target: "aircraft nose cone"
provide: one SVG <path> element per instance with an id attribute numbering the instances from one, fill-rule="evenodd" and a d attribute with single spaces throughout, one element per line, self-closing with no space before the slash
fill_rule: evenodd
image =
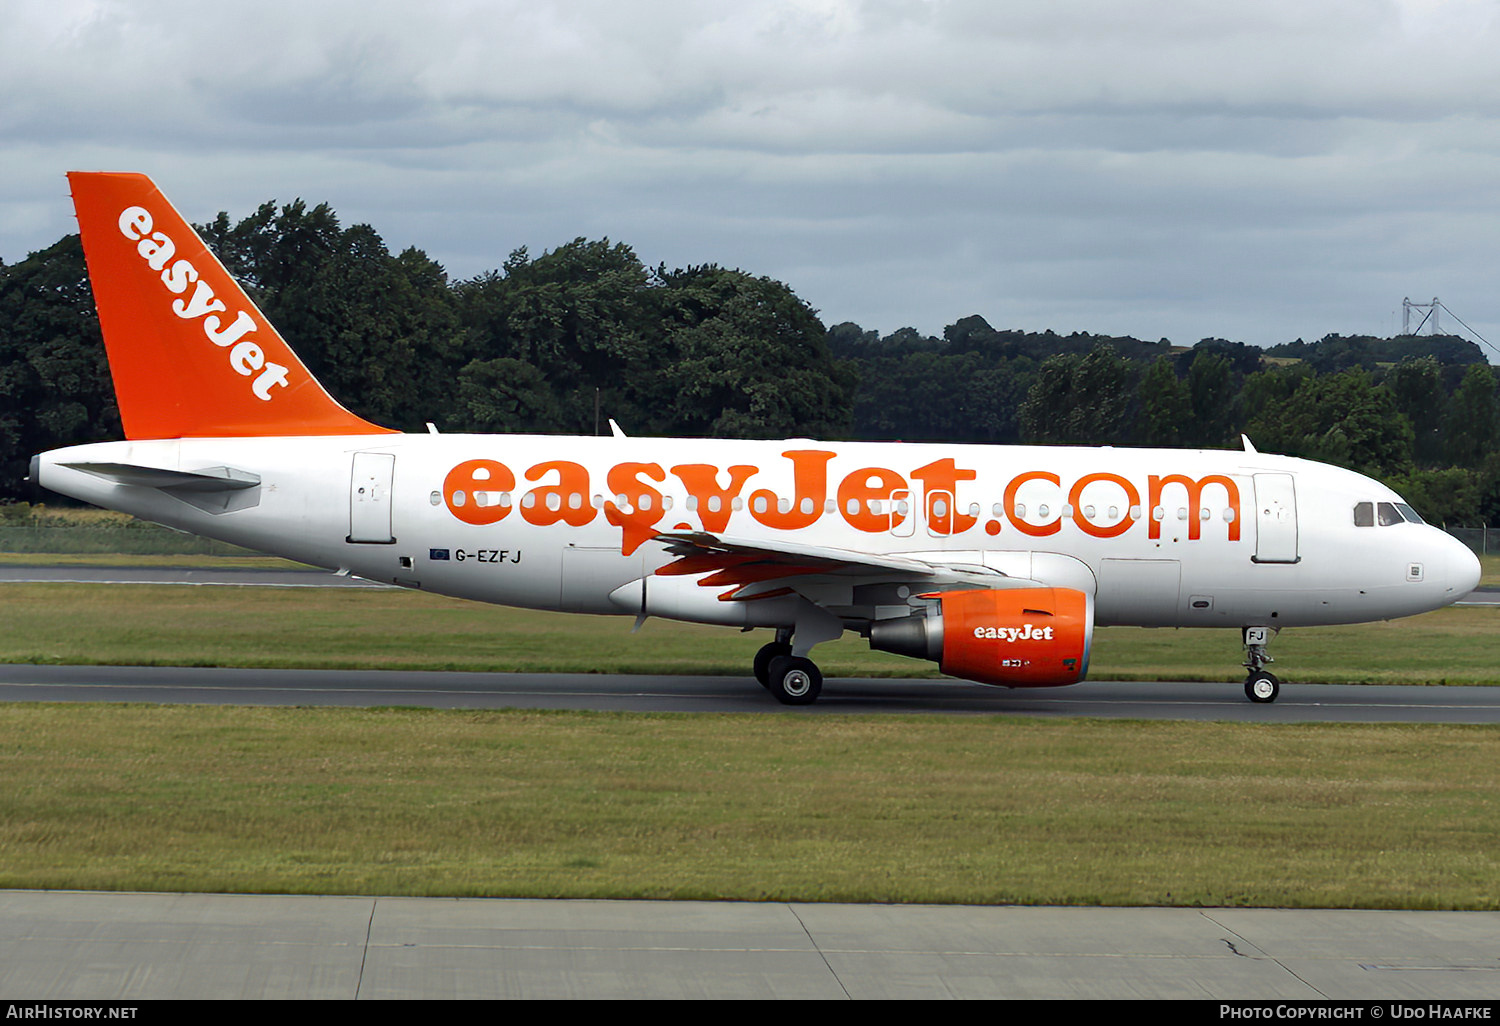
<path id="1" fill-rule="evenodd" d="M 1447 569 L 1447 579 L 1456 600 L 1461 600 L 1476 588 L 1481 577 L 1481 563 L 1471 548 L 1449 535 L 1449 546 L 1446 559 Z"/>

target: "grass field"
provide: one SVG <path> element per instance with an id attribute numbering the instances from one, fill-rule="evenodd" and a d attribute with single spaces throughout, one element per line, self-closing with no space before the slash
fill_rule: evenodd
<path id="1" fill-rule="evenodd" d="M 14 703 L 0 706 L 0 887 L 389 894 L 1066 904 L 1500 909 L 1500 728 L 1429 725 L 1249 725 L 929 716 L 671 715 Z M 744 673 L 765 634 L 654 621 L 632 635 L 629 620 L 516 611 L 411 592 L 12 584 L 0 589 L 0 661 Z M 1286 631 L 1271 649 L 1287 679 L 1500 683 L 1497 610 L 1466 607 L 1385 624 Z M 1236 631 L 1114 629 L 1097 632 L 1092 676 L 1232 680 L 1241 675 Z M 853 638 L 817 649 L 828 675 L 933 674 L 930 664 L 874 652 Z"/>
<path id="2" fill-rule="evenodd" d="M 31 584 L 0 587 L 0 662 L 278 667 L 445 669 L 515 671 L 746 674 L 755 651 L 770 634 L 652 620 L 635 634 L 629 617 L 588 617 L 511 609 L 406 591 Z M 1404 620 L 1365 625 L 1287 630 L 1271 646 L 1277 673 L 1296 682 L 1500 684 L 1500 609 L 1452 608 Z M 1096 632 L 1090 674 L 1094 679 L 1152 679 L 1230 681 L 1244 676 L 1237 630 L 1103 628 Z M 870 650 L 863 640 L 850 635 L 816 650 L 826 676 L 936 676 L 934 664 Z"/>
<path id="3" fill-rule="evenodd" d="M 1449 726 L 1272 726 L 962 717 L 843 717 L 615 714 L 17 704 L 0 708 L 0 887 L 565 897 L 1073 904 L 1496 909 L 1500 870 L 1500 730 Z"/>

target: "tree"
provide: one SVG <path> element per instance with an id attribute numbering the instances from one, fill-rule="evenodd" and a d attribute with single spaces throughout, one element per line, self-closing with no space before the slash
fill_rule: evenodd
<path id="1" fill-rule="evenodd" d="M 555 432 L 566 430 L 567 420 L 542 371 L 531 364 L 511 358 L 504 357 L 485 361 L 475 360 L 466 365 L 458 376 L 454 414 L 465 430 L 480 432 Z"/>
<path id="2" fill-rule="evenodd" d="M 1086 356 L 1060 354 L 1050 357 L 1043 362 L 1020 410 L 1023 438 L 1041 441 L 1106 444 L 1126 441 L 1130 433 L 1134 372 L 1129 362 L 1118 355 L 1108 345 L 1099 345 Z"/>
<path id="3" fill-rule="evenodd" d="M 123 436 L 78 235 L 72 235 L 0 271 L 0 498 L 22 498 L 30 455 L 60 446 Z"/>
<path id="4" fill-rule="evenodd" d="M 1286 366 L 1272 365 L 1246 377 L 1237 398 L 1238 422 L 1251 437 L 1252 442 L 1258 445 L 1269 445 L 1269 441 L 1256 436 L 1255 432 L 1267 417 L 1274 419 L 1273 409 L 1286 403 L 1305 380 L 1317 376 L 1306 363 L 1299 362 Z"/>
<path id="5" fill-rule="evenodd" d="M 1413 433 L 1409 422 L 1396 407 L 1395 398 L 1387 387 L 1375 385 L 1366 371 L 1356 370 L 1335 374 L 1301 378 L 1289 397 L 1268 403 L 1247 429 L 1259 448 L 1324 461 L 1375 475 L 1405 473 L 1412 468 Z"/>
<path id="6" fill-rule="evenodd" d="M 1385 482 L 1402 496 L 1424 519 L 1433 524 L 1459 526 L 1476 523 L 1480 518 L 1480 493 L 1475 474 L 1464 468 L 1416 470 L 1408 474 L 1393 475 Z"/>
<path id="7" fill-rule="evenodd" d="M 852 418 L 851 383 L 835 364 L 826 342 L 826 330 L 812 309 L 781 282 L 709 265 L 659 274 L 662 282 L 662 329 L 666 360 L 658 376 L 658 400 L 670 413 L 675 430 L 720 437 L 773 437 L 800 434 L 840 437 L 848 432 Z"/>
<path id="8" fill-rule="evenodd" d="M 783 283 L 711 265 L 671 271 L 646 269 L 628 246 L 578 239 L 533 261 L 524 249 L 514 252 L 502 271 L 459 286 L 472 363 L 465 369 L 456 416 L 466 428 L 502 422 L 528 430 L 592 432 L 596 393 L 605 411 L 632 433 L 754 437 L 800 434 L 841 435 L 849 430 L 851 375 L 830 354 L 826 330 L 814 312 Z M 497 383 L 497 374 L 510 383 L 498 406 L 488 405 L 477 392 L 481 382 Z"/>
<path id="9" fill-rule="evenodd" d="M 1172 360 L 1164 356 L 1151 364 L 1141 382 L 1140 396 L 1142 409 L 1139 424 L 1140 439 L 1149 445 L 1170 446 L 1179 444 L 1184 432 L 1191 426 L 1193 415 L 1191 395 L 1187 384 L 1178 378 Z"/>
<path id="10" fill-rule="evenodd" d="M 1446 421 L 1446 456 L 1452 465 L 1475 468 L 1495 449 L 1500 435 L 1500 411 L 1497 407 L 1495 377 L 1488 365 L 1472 365 L 1467 370 L 1448 407 Z"/>
<path id="11" fill-rule="evenodd" d="M 462 338 L 456 303 L 442 267 L 414 248 L 393 258 L 372 226 L 361 224 L 344 229 L 327 203 L 309 209 L 301 199 L 278 208 L 274 203 L 263 204 L 255 213 L 232 226 L 225 212 L 199 231 L 307 366 L 335 398 L 363 417 L 387 426 L 415 430 L 451 403 L 449 384 L 459 368 Z"/>
<path id="12" fill-rule="evenodd" d="M 1235 391 L 1232 366 L 1228 357 L 1220 352 L 1207 351 L 1195 354 L 1188 372 L 1188 384 L 1192 415 L 1191 427 L 1184 434 L 1184 442 L 1203 447 L 1224 445 L 1229 439 L 1234 407 Z"/>
<path id="13" fill-rule="evenodd" d="M 1390 372 L 1386 381 L 1394 396 L 1397 408 L 1412 424 L 1414 435 L 1414 457 L 1419 466 L 1434 467 L 1441 462 L 1443 450 L 1442 422 L 1446 399 L 1439 364 L 1432 356 L 1426 356 L 1404 361 Z"/>
<path id="14" fill-rule="evenodd" d="M 457 291 L 467 332 L 465 357 L 470 361 L 513 360 L 537 370 L 550 397 L 524 406 L 540 419 L 524 423 L 524 430 L 593 432 L 596 393 L 606 413 L 635 430 L 644 431 L 657 412 L 640 403 L 639 386 L 650 379 L 660 349 L 651 342 L 661 284 L 627 244 L 580 238 L 533 259 L 524 247 L 513 252 L 502 270 L 459 284 Z M 480 429 L 458 409 L 458 428 Z"/>

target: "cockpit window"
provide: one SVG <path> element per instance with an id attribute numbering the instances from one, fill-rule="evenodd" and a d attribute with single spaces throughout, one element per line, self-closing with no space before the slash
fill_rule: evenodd
<path id="1" fill-rule="evenodd" d="M 1409 504 L 1401 503 L 1364 501 L 1355 504 L 1353 510 L 1354 525 L 1358 527 L 1368 527 L 1377 525 L 1386 526 L 1406 522 L 1421 524 L 1426 523 Z"/>

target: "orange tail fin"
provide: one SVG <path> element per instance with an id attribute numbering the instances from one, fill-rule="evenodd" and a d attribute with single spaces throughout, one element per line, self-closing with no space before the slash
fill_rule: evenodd
<path id="1" fill-rule="evenodd" d="M 351 414 L 323 389 L 218 260 L 147 176 L 127 173 L 72 172 L 68 175 L 125 434 L 130 439 L 190 437 L 367 434 L 389 431 Z"/>

